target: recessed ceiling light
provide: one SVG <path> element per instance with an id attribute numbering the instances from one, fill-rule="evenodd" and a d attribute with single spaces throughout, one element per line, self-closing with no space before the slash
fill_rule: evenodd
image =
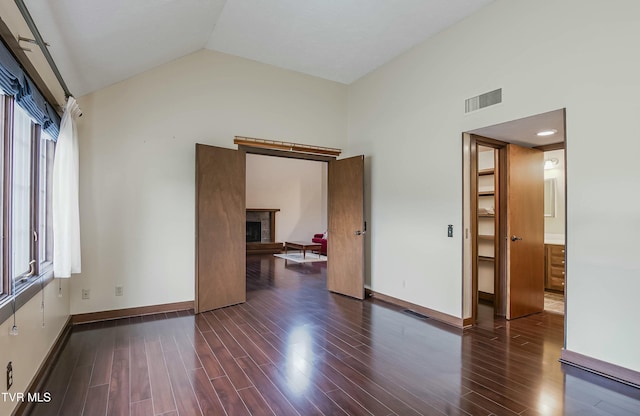
<path id="1" fill-rule="evenodd" d="M 554 134 L 557 133 L 557 130 L 553 129 L 547 129 L 549 130 L 544 130 L 537 133 L 537 136 L 549 136 Z"/>

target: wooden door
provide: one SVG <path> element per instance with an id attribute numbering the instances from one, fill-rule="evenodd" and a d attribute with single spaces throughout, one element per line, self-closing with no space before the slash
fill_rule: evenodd
<path id="1" fill-rule="evenodd" d="M 356 156 L 349 158 L 329 162 L 328 179 L 328 242 L 327 249 L 328 253 L 327 286 L 330 291 L 342 294 L 359 299 L 364 298 L 364 204 L 364 156 Z"/>
<path id="2" fill-rule="evenodd" d="M 512 319 L 542 311 L 544 307 L 544 194 L 543 151 L 526 148 L 510 144 L 507 147 L 507 293 L 508 302 L 507 309 L 507 318 Z"/>
<path id="3" fill-rule="evenodd" d="M 245 152 L 236 150 L 196 144 L 196 284 L 195 309 L 197 313 L 244 302 L 246 298 L 246 242 L 245 229 L 246 225 L 245 186 Z"/>

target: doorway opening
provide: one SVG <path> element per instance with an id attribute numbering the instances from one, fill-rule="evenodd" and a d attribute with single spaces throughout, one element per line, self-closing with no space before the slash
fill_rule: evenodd
<path id="1" fill-rule="evenodd" d="M 565 305 L 565 239 L 566 220 L 565 215 L 565 188 L 566 184 L 565 167 L 565 147 L 544 151 L 545 162 L 544 169 L 545 210 L 544 215 L 545 237 L 545 311 L 556 313 L 564 315 Z"/>
<path id="2" fill-rule="evenodd" d="M 238 150 L 201 144 L 196 144 L 195 183 L 196 195 L 195 309 L 197 313 L 246 302 L 246 221 L 246 159 L 247 153 L 313 160 L 328 161 L 327 184 L 327 227 L 331 242 L 327 247 L 327 290 L 359 299 L 364 299 L 364 223 L 364 155 L 341 159 L 321 154 L 295 154 L 291 151 L 279 150 L 283 145 L 269 143 L 269 147 L 253 147 L 236 142 Z M 338 150 L 314 147 L 319 152 Z M 308 145 L 295 145 L 296 148 L 311 149 Z"/>
<path id="3" fill-rule="evenodd" d="M 492 320 L 494 316 L 512 319 L 538 312 L 563 313 L 566 296 L 564 288 L 566 276 L 565 271 L 566 211 L 564 203 L 566 194 L 565 173 L 565 110 L 561 109 L 542 114 L 470 131 L 463 134 L 463 226 L 465 233 L 463 248 L 463 316 L 465 326 L 476 324 L 484 319 Z M 537 134 L 549 130 L 546 136 Z"/>
<path id="4" fill-rule="evenodd" d="M 325 233 L 327 229 L 328 162 L 246 153 L 246 193 L 247 255 L 270 253 L 280 254 L 285 241 L 311 242 L 315 235 Z M 251 233 L 261 233 L 254 237 Z M 257 226 L 251 224 L 256 222 Z"/>
<path id="5" fill-rule="evenodd" d="M 504 215 L 505 207 L 503 194 L 505 179 L 503 174 L 506 143 L 500 142 L 472 134 L 471 141 L 472 156 L 475 166 L 473 170 L 475 174 L 472 180 L 472 205 L 472 236 L 473 278 L 473 305 L 476 321 L 491 320 L 493 316 L 506 316 L 506 285 L 502 278 L 505 267 L 504 261 L 506 255 L 503 240 L 505 219 Z"/>

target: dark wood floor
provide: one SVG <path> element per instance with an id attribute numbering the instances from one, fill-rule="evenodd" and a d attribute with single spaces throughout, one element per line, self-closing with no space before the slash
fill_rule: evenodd
<path id="1" fill-rule="evenodd" d="M 53 401 L 37 405 L 32 415 L 269 415 L 563 415 L 640 415 L 640 390 L 558 363 L 563 338 L 563 316 L 545 313 L 509 322 L 494 319 L 482 309 L 480 326 L 463 332 L 428 319 L 412 316 L 395 307 L 376 301 L 356 301 L 325 291 L 325 263 L 295 264 L 268 255 L 248 257 L 248 298 L 247 303 L 195 316 L 186 312 L 141 317 L 75 327 L 43 391 L 49 391 Z"/>

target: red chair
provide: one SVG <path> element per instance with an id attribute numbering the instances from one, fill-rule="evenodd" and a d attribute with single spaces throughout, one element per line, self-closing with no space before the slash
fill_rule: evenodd
<path id="1" fill-rule="evenodd" d="M 321 249 L 320 254 L 325 255 L 327 255 L 327 233 L 320 233 L 318 234 L 314 234 L 314 238 L 312 238 L 312 242 L 321 244 Z"/>

